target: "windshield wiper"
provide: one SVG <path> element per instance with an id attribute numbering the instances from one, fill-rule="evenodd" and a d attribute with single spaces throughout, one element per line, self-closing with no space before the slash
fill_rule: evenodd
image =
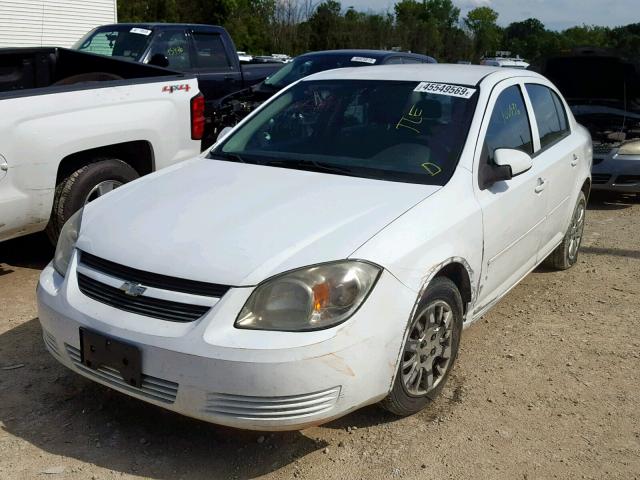
<path id="1" fill-rule="evenodd" d="M 218 159 L 235 162 L 242 163 L 255 163 L 253 162 L 249 162 L 240 155 L 235 153 L 217 152 L 209 152 L 208 158 L 214 159 Z"/>
<path id="2" fill-rule="evenodd" d="M 291 160 L 279 159 L 264 161 L 263 165 L 312 171 L 337 174 L 342 175 L 353 176 L 354 174 L 352 170 L 346 167 L 317 162 L 310 160 L 301 160 L 297 159 Z"/>

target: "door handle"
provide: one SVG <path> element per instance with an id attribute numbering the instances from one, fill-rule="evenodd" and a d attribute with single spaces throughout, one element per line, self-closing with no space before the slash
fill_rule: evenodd
<path id="1" fill-rule="evenodd" d="M 546 180 L 542 178 L 538 178 L 538 184 L 534 189 L 536 193 L 541 193 L 545 188 L 546 184 Z"/>
<path id="2" fill-rule="evenodd" d="M 578 155 L 574 153 L 572 158 L 571 165 L 573 167 L 577 166 L 579 160 L 579 156 Z"/>
<path id="3" fill-rule="evenodd" d="M 5 172 L 8 171 L 8 165 L 7 163 L 3 163 L 1 164 L 0 165 L 0 170 Z"/>

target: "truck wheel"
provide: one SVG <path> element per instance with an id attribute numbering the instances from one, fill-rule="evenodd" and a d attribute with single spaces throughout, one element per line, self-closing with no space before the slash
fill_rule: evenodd
<path id="1" fill-rule="evenodd" d="M 410 323 L 395 379 L 390 393 L 381 403 L 382 407 L 398 416 L 407 416 L 418 412 L 434 400 L 443 388 L 457 356 L 462 329 L 463 315 L 463 305 L 459 291 L 452 281 L 444 277 L 436 277 L 429 285 Z"/>
<path id="2" fill-rule="evenodd" d="M 55 245 L 61 229 L 66 221 L 78 210 L 91 201 L 123 184 L 136 179 L 140 176 L 131 166 L 119 159 L 96 159 L 95 161 L 80 168 L 70 174 L 56 186 L 51 216 L 46 231 L 51 242 Z"/>
<path id="3" fill-rule="evenodd" d="M 572 217 L 571 222 L 561 244 L 543 261 L 543 265 L 547 267 L 559 270 L 565 270 L 571 267 L 577 262 L 578 254 L 583 234 L 586 209 L 586 198 L 584 193 L 580 192 Z"/>

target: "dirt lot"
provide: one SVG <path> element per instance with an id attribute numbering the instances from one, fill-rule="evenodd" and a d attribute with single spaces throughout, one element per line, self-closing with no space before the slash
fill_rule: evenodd
<path id="1" fill-rule="evenodd" d="M 83 379 L 60 366 L 43 348 L 33 295 L 39 271 L 52 253 L 41 236 L 34 236 L 0 244 L 0 479 L 151 478 L 155 479 L 300 478 L 414 478 L 533 479 L 566 478 L 640 479 L 640 200 L 601 197 L 591 201 L 580 263 L 567 272 L 534 271 L 482 320 L 463 333 L 461 356 L 441 399 L 431 409 L 400 421 L 371 406 L 327 425 L 299 432 L 270 435 L 227 429 L 185 418 L 128 398 Z"/>

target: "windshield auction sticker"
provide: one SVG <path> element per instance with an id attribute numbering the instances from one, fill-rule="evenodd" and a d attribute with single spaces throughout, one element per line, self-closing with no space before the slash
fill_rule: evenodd
<path id="1" fill-rule="evenodd" d="M 468 99 L 476 92 L 476 89 L 450 84 L 426 82 L 420 82 L 413 91 L 419 92 L 436 94 L 440 95 L 451 96 Z"/>
<path id="2" fill-rule="evenodd" d="M 351 58 L 352 63 L 353 62 L 360 62 L 362 63 L 375 64 L 377 59 L 366 57 L 355 56 Z"/>
<path id="3" fill-rule="evenodd" d="M 142 34 L 143 35 L 147 36 L 151 34 L 153 32 L 152 31 L 147 29 L 134 27 L 130 29 L 130 33 Z"/>

